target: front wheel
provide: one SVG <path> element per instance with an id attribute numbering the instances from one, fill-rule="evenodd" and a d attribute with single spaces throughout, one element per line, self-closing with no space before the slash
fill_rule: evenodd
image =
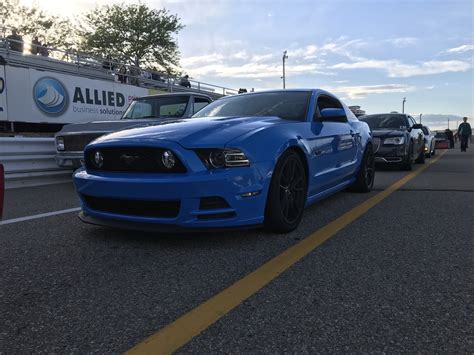
<path id="1" fill-rule="evenodd" d="M 405 171 L 410 171 L 412 170 L 413 156 L 413 144 L 414 143 L 410 142 L 407 156 L 405 157 L 403 163 L 402 161 L 401 169 Z"/>
<path id="2" fill-rule="evenodd" d="M 307 175 L 302 161 L 299 155 L 293 150 L 288 150 L 279 159 L 272 176 L 268 194 L 265 212 L 265 219 L 264 223 L 266 228 L 277 233 L 287 233 L 292 231 L 297 228 L 302 218 L 306 202 L 308 183 Z"/>
<path id="3" fill-rule="evenodd" d="M 372 145 L 368 144 L 366 148 L 356 180 L 350 189 L 356 192 L 368 192 L 372 190 L 375 178 L 375 162 L 373 150 Z"/>

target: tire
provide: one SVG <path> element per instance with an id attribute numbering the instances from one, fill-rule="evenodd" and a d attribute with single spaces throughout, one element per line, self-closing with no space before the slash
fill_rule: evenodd
<path id="1" fill-rule="evenodd" d="M 405 159 L 405 160 L 401 165 L 401 170 L 407 171 L 411 171 L 412 170 L 413 158 L 413 144 L 411 141 L 409 146 L 408 153 L 408 154 Z"/>
<path id="2" fill-rule="evenodd" d="M 375 178 L 375 162 L 373 150 L 373 146 L 369 144 L 366 148 L 356 180 L 350 188 L 351 191 L 358 192 L 368 192 L 372 190 L 374 184 Z"/>
<path id="3" fill-rule="evenodd" d="M 307 197 L 308 181 L 307 174 L 303 163 L 299 155 L 293 150 L 287 150 L 278 161 L 272 176 L 268 193 L 265 211 L 264 225 L 266 229 L 278 233 L 287 233 L 292 231 L 297 228 L 302 218 Z"/>
<path id="4" fill-rule="evenodd" d="M 419 153 L 418 157 L 415 161 L 415 163 L 420 164 L 425 164 L 425 159 L 424 146 L 423 146 L 420 153 Z"/>

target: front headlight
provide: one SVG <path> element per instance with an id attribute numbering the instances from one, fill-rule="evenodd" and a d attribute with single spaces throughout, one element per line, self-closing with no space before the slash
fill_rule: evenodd
<path id="1" fill-rule="evenodd" d="M 249 160 L 243 152 L 237 149 L 201 149 L 196 151 L 198 155 L 206 166 L 211 169 L 212 168 L 216 169 L 228 167 L 236 167 L 249 166 L 250 164 Z"/>
<path id="2" fill-rule="evenodd" d="M 56 137 L 56 147 L 57 151 L 63 151 L 65 150 L 64 143 L 64 138 L 62 137 Z"/>
<path id="3" fill-rule="evenodd" d="M 405 138 L 402 136 L 398 137 L 395 137 L 385 138 L 383 144 L 392 145 L 401 145 L 405 143 Z"/>

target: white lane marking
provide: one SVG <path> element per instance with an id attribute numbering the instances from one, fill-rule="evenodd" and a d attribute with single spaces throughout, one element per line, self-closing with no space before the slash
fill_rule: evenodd
<path id="1" fill-rule="evenodd" d="M 0 221 L 0 226 L 3 225 L 11 224 L 30 220 L 36 219 L 53 216 L 68 213 L 79 211 L 80 211 L 81 207 L 76 207 L 78 208 L 73 208 L 62 210 L 45 213 L 29 216 L 22 217 Z"/>

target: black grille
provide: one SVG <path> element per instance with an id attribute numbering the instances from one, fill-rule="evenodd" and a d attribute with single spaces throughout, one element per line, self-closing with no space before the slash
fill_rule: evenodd
<path id="1" fill-rule="evenodd" d="M 180 207 L 180 201 L 160 201 L 138 200 L 133 200 L 117 199 L 82 195 L 83 199 L 90 208 L 97 211 L 125 215 L 162 218 L 174 218 L 178 215 Z"/>
<path id="2" fill-rule="evenodd" d="M 205 197 L 200 199 L 200 204 L 199 209 L 201 210 L 205 210 L 220 209 L 229 208 L 228 204 L 223 198 L 215 196 L 216 197 Z"/>
<path id="3" fill-rule="evenodd" d="M 87 144 L 88 144 L 97 138 L 105 134 L 106 133 L 96 133 L 92 134 L 87 134 L 67 135 L 63 136 L 65 151 L 80 151 L 82 152 Z"/>
<path id="4" fill-rule="evenodd" d="M 90 149 L 85 153 L 86 161 L 86 167 L 88 170 L 120 172 L 169 173 L 185 173 L 186 169 L 179 159 L 175 156 L 176 162 L 174 168 L 168 169 L 163 165 L 161 157 L 165 149 L 160 148 L 138 147 L 103 147 L 105 148 Z M 99 169 L 94 161 L 94 154 L 99 151 L 103 157 L 103 166 Z"/>

